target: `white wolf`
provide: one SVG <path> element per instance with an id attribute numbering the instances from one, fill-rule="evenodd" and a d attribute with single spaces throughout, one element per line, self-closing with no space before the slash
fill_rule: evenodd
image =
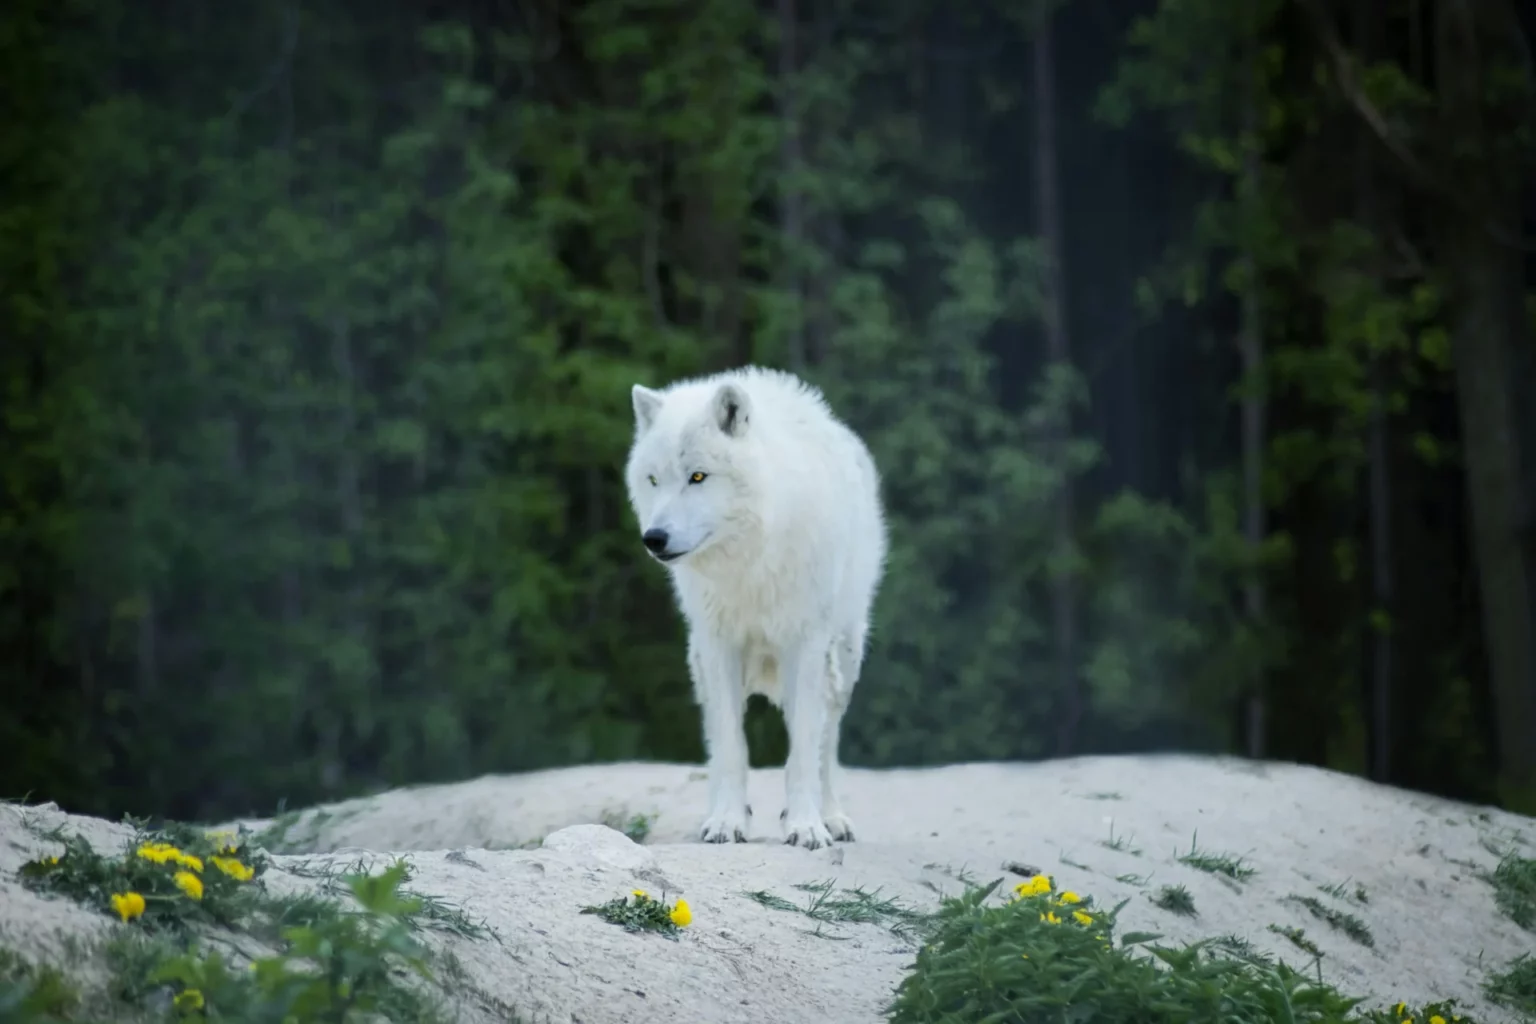
<path id="1" fill-rule="evenodd" d="M 841 721 L 862 668 L 872 603 L 884 568 L 887 540 L 877 469 L 864 442 L 832 413 L 819 391 L 787 373 L 749 366 L 704 378 L 677 382 L 660 391 L 634 385 L 635 436 L 626 467 L 626 484 L 646 549 L 668 569 L 688 630 L 688 663 L 702 716 L 708 759 L 709 807 L 700 832 L 704 842 L 746 842 L 748 754 L 742 719 L 746 698 L 758 692 L 783 710 L 790 744 L 786 768 L 785 842 L 811 849 L 853 839 L 853 828 L 833 789 Z"/>

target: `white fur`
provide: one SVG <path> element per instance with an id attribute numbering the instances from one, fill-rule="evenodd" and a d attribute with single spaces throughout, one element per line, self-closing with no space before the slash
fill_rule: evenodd
<path id="1" fill-rule="evenodd" d="M 709 808 L 700 833 L 705 842 L 745 841 L 748 832 L 746 791 L 748 758 L 742 719 L 747 696 L 758 692 L 783 710 L 790 742 L 786 771 L 785 841 L 810 849 L 853 838 L 853 829 L 833 790 L 841 720 L 862 667 L 871 608 L 883 570 L 888 541 L 874 462 L 862 440 L 833 415 L 819 392 L 789 373 L 750 367 L 653 390 L 634 386 L 635 436 L 626 467 L 626 484 L 641 534 L 665 531 L 667 544 L 652 554 L 663 558 L 688 627 L 688 663 L 703 720 L 709 772 Z M 689 482 L 695 472 L 708 474 L 701 483 Z"/>

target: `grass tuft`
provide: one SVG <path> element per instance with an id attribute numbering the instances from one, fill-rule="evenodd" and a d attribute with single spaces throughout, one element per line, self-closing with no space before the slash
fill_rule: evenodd
<path id="1" fill-rule="evenodd" d="M 599 823 L 620 832 L 637 844 L 643 844 L 649 836 L 656 818 L 655 814 L 648 815 L 640 813 L 630 815 L 622 811 L 611 810 L 603 812 Z"/>
<path id="2" fill-rule="evenodd" d="M 1374 937 L 1367 925 L 1359 918 L 1349 913 L 1329 907 L 1313 897 L 1292 894 L 1288 899 L 1301 905 L 1316 917 L 1360 944 L 1373 949 L 1375 945 Z"/>
<path id="3" fill-rule="evenodd" d="M 1520 927 L 1530 931 L 1536 931 L 1536 859 L 1509 855 L 1503 857 L 1488 879 L 1494 887 L 1495 900 L 1497 907 Z"/>
<path id="4" fill-rule="evenodd" d="M 1485 986 L 1485 992 L 1489 999 L 1497 1004 L 1508 1008 L 1528 1017 L 1536 1017 L 1536 960 L 1529 955 L 1518 957 L 1506 970 L 1491 975 Z"/>
<path id="5" fill-rule="evenodd" d="M 1242 858 L 1220 853 L 1199 850 L 1197 844 L 1198 832 L 1192 839 L 1190 852 L 1176 856 L 1179 862 L 1201 871 L 1226 877 L 1239 882 L 1245 881 L 1256 875 L 1256 870 L 1242 863 Z"/>
<path id="6" fill-rule="evenodd" d="M 820 882 L 796 884 L 795 888 L 810 895 L 803 906 L 765 890 L 745 892 L 744 896 L 770 909 L 801 914 L 818 923 L 812 933 L 825 938 L 843 938 L 826 932 L 820 926 L 846 924 L 872 924 L 882 926 L 902 937 L 910 937 L 926 916 L 905 906 L 895 899 L 881 897 L 878 890 L 867 890 L 861 887 L 837 889 L 832 879 Z"/>
<path id="7" fill-rule="evenodd" d="M 1164 885 L 1149 897 L 1155 905 L 1170 912 L 1183 916 L 1197 916 L 1194 898 L 1187 888 L 1181 884 Z"/>
<path id="8" fill-rule="evenodd" d="M 1100 845 L 1113 851 L 1126 853 L 1133 856 L 1140 856 L 1142 851 L 1130 843 L 1134 836 L 1115 836 L 1113 823 L 1111 819 L 1109 827 L 1109 835 L 1107 839 L 1101 841 Z"/>

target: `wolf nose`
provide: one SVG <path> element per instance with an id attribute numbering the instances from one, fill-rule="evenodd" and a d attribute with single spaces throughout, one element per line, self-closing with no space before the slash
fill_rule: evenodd
<path id="1" fill-rule="evenodd" d="M 654 554 L 660 554 L 665 550 L 668 544 L 669 536 L 666 531 L 658 529 L 646 530 L 642 537 L 642 541 L 646 548 Z"/>

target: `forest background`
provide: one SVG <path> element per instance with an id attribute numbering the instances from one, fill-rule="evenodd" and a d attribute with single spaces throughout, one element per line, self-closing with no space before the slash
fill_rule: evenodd
<path id="1" fill-rule="evenodd" d="M 1160 749 L 1222 751 L 1320 764 L 1451 796 L 1536 810 L 1536 389 L 1531 14 L 1507 0 L 671 0 L 211 3 L 168 0 L 16 0 L 0 16 L 0 796 L 54 799 L 73 811 L 211 818 L 307 804 L 396 785 L 597 760 L 702 757 L 678 620 L 662 573 L 644 557 L 622 491 L 632 386 L 756 361 L 804 373 L 867 438 L 883 471 L 894 540 L 865 675 L 844 730 L 844 761 L 874 767 Z M 781 761 L 786 742 L 776 714 L 751 709 L 753 761 Z"/>

